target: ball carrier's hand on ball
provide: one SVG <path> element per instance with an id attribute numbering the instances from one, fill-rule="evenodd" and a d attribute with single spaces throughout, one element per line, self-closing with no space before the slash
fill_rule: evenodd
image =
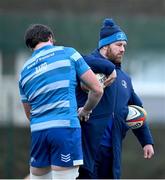
<path id="1" fill-rule="evenodd" d="M 105 86 L 110 86 L 115 80 L 117 75 L 116 74 L 116 70 L 115 70 L 108 76 L 107 77 L 104 82 L 104 86 L 107 87 Z"/>
<path id="2" fill-rule="evenodd" d="M 116 74 L 116 70 L 112 70 L 114 71 L 109 75 L 106 75 L 102 73 L 97 73 L 95 74 L 99 82 L 102 87 L 103 88 L 104 88 L 111 85 L 115 80 L 117 75 Z M 89 90 L 87 86 L 82 82 L 79 84 L 81 85 L 81 89 L 87 93 L 89 92 Z"/>

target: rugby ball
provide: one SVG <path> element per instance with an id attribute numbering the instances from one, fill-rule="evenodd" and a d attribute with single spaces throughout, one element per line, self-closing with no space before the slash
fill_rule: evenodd
<path id="1" fill-rule="evenodd" d="M 104 82 L 107 78 L 105 74 L 99 73 L 97 73 L 95 74 L 100 83 L 103 88 L 105 88 Z M 80 82 L 81 89 L 86 92 L 90 91 L 89 90 L 87 86 L 82 82 Z"/>
<path id="2" fill-rule="evenodd" d="M 139 106 L 135 105 L 129 105 L 128 108 L 128 114 L 126 120 L 126 124 L 132 129 L 136 129 L 140 127 L 141 127 L 146 119 L 147 115 L 147 113 L 145 109 Z"/>
<path id="3" fill-rule="evenodd" d="M 107 78 L 105 74 L 101 73 L 97 73 L 96 76 L 103 88 L 105 88 L 105 87 L 104 83 Z"/>

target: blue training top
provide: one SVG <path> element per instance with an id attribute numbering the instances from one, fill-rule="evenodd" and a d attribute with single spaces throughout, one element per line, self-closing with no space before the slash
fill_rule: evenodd
<path id="1" fill-rule="evenodd" d="M 80 127 L 79 121 L 77 115 L 77 104 L 75 94 L 75 88 L 77 84 L 77 76 L 79 77 L 89 69 L 89 67 L 86 63 L 82 57 L 75 49 L 67 47 L 47 45 L 33 52 L 32 57 L 26 61 L 22 70 L 20 77 L 19 84 L 21 99 L 23 103 L 28 103 L 31 107 L 31 114 L 30 121 L 31 131 L 36 131 L 50 128 L 55 127 Z"/>
<path id="2" fill-rule="evenodd" d="M 93 168 L 95 155 L 99 144 L 101 144 L 107 147 L 113 147 L 113 171 L 114 179 L 119 179 L 121 174 L 121 161 L 122 141 L 126 134 L 129 128 L 126 124 L 125 121 L 128 111 L 128 105 L 134 104 L 142 107 L 142 103 L 140 99 L 134 91 L 132 84 L 131 79 L 127 73 L 122 70 L 120 64 L 113 64 L 108 60 L 106 59 L 100 54 L 98 49 L 97 49 L 89 55 L 84 57 L 84 58 L 87 63 L 95 73 L 99 73 L 110 74 L 113 70 L 114 66 L 117 73 L 117 78 L 111 86 L 105 88 L 104 93 L 101 100 L 92 113 L 89 120 L 81 123 L 82 131 L 83 150 L 84 156 L 84 163 L 83 167 L 87 169 L 92 172 Z M 142 146 L 149 144 L 153 144 L 153 140 L 148 126 L 146 121 L 142 127 L 133 130 L 133 132 L 136 136 Z M 77 92 L 77 96 L 78 106 L 83 106 L 86 96 L 88 95 L 79 89 Z"/>

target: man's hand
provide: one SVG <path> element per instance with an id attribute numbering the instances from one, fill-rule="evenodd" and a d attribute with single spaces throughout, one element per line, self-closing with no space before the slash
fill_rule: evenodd
<path id="1" fill-rule="evenodd" d="M 80 120 L 83 121 L 87 121 L 89 119 L 90 115 L 92 112 L 93 111 L 88 111 L 84 110 L 84 107 L 82 107 L 78 109 L 78 115 Z"/>
<path id="2" fill-rule="evenodd" d="M 143 147 L 144 157 L 146 159 L 150 159 L 154 154 L 154 150 L 152 145 L 150 144 L 148 144 Z"/>
<path id="3" fill-rule="evenodd" d="M 107 78 L 104 82 L 105 87 L 108 86 L 110 86 L 115 80 L 117 76 L 116 74 L 116 70 L 114 70 Z"/>

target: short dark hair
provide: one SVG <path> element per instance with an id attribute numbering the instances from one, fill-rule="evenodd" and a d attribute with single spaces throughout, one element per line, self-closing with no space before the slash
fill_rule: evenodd
<path id="1" fill-rule="evenodd" d="M 28 48 L 33 48 L 31 49 L 35 48 L 36 45 L 41 42 L 46 42 L 48 41 L 50 37 L 54 38 L 54 35 L 52 31 L 48 26 L 41 24 L 33 24 L 29 26 L 25 33 L 24 39 L 25 41 L 25 43 Z"/>

